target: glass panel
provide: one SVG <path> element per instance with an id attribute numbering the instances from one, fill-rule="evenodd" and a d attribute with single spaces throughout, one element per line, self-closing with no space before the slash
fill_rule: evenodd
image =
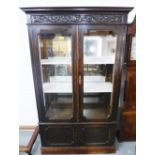
<path id="1" fill-rule="evenodd" d="M 89 119 L 104 119 L 108 117 L 109 117 L 111 110 L 111 100 L 113 76 L 113 72 L 115 60 L 116 47 L 117 41 L 117 36 L 111 31 L 92 31 L 84 35 L 84 44 L 83 48 L 84 54 L 84 83 L 83 104 L 83 116 Z"/>
<path id="2" fill-rule="evenodd" d="M 72 65 L 71 61 L 72 53 L 72 38 L 70 34 L 64 33 L 55 33 L 45 32 L 40 34 L 39 39 L 40 54 L 41 62 L 42 77 L 44 96 L 44 101 L 46 109 L 46 116 L 45 116 L 48 120 L 52 120 L 71 119 L 73 116 L 73 111 L 72 80 Z"/>
<path id="3" fill-rule="evenodd" d="M 132 38 L 131 51 L 130 60 L 136 60 L 136 36 L 133 36 Z"/>

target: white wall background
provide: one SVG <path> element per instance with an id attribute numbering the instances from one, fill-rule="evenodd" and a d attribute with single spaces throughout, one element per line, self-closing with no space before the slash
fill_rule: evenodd
<path id="1" fill-rule="evenodd" d="M 19 63 L 19 90 L 20 94 L 19 115 L 19 125 L 36 125 L 38 122 L 37 112 L 35 96 L 34 89 L 32 73 L 30 55 L 29 44 L 27 28 L 26 23 L 26 15 L 20 9 L 19 11 L 19 42 L 20 46 Z M 117 6 L 134 7 L 135 5 L 135 0 L 96 0 L 98 1 L 90 0 L 53 0 L 55 1 L 49 0 L 33 0 L 35 1 L 29 0 L 20 0 L 20 6 L 18 7 L 25 7 L 44 6 L 48 6 L 52 7 L 57 6 L 61 7 L 62 6 L 113 6 Z M 135 10 L 134 10 L 129 14 L 128 21 L 130 23 L 131 23 L 133 19 L 135 14 Z"/>

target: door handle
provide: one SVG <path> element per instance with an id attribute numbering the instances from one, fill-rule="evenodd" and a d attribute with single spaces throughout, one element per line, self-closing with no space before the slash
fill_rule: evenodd
<path id="1" fill-rule="evenodd" d="M 83 84 L 82 83 L 82 78 L 80 74 L 79 76 L 79 85 Z"/>

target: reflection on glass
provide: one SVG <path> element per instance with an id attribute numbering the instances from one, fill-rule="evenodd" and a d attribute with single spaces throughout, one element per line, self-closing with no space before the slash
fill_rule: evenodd
<path id="1" fill-rule="evenodd" d="M 40 36 L 40 43 L 41 53 L 41 57 L 42 59 L 46 59 L 54 57 L 65 57 L 69 56 L 70 58 L 71 54 L 71 36 L 64 36 L 60 34 L 47 34 L 45 33 Z"/>
<path id="2" fill-rule="evenodd" d="M 131 49 L 131 53 L 130 60 L 136 60 L 136 36 L 132 37 L 132 42 Z"/>
<path id="3" fill-rule="evenodd" d="M 49 120 L 54 120 L 71 119 L 73 116 L 73 109 L 72 88 L 72 65 L 71 61 L 72 51 L 71 35 L 66 34 L 62 34 L 48 33 L 45 32 L 40 34 L 39 38 L 40 52 L 41 65 L 44 96 L 46 111 L 46 115 L 45 117 Z"/>
<path id="4" fill-rule="evenodd" d="M 84 44 L 83 48 L 84 52 L 84 81 L 83 108 L 83 114 L 86 119 L 104 119 L 108 117 L 109 117 L 111 110 L 111 96 L 112 90 L 113 70 L 115 61 L 115 57 L 117 40 L 117 36 L 111 31 L 92 31 L 94 32 L 90 32 L 84 36 Z"/>

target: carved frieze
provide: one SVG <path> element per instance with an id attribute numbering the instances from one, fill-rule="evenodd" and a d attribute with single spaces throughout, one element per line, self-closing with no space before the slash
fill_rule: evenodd
<path id="1" fill-rule="evenodd" d="M 34 24 L 124 24 L 125 22 L 124 16 L 122 15 L 111 15 L 93 14 L 81 14 L 65 15 L 49 15 L 45 14 L 47 15 L 31 15 L 31 23 Z"/>

